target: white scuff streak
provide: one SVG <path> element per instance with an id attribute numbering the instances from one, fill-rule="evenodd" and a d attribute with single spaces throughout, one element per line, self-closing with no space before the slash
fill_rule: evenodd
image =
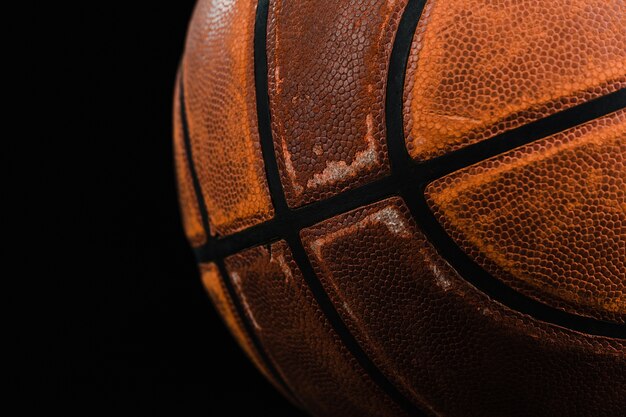
<path id="1" fill-rule="evenodd" d="M 394 207 L 386 207 L 367 216 L 359 222 L 351 226 L 326 235 L 311 242 L 310 247 L 318 259 L 321 259 L 321 249 L 328 241 L 332 241 L 337 237 L 345 236 L 351 233 L 355 230 L 366 228 L 368 225 L 377 223 L 382 224 L 393 234 L 397 235 L 404 238 L 410 238 L 411 234 L 401 217 L 401 213 Z"/>
<path id="2" fill-rule="evenodd" d="M 358 319 L 354 314 L 348 305 L 348 303 L 344 301 L 343 304 L 343 308 L 344 310 L 353 320 L 358 322 Z"/>
<path id="3" fill-rule="evenodd" d="M 287 264 L 286 260 L 282 254 L 276 256 L 276 260 L 278 263 L 285 276 L 285 282 L 288 282 L 289 280 L 293 280 L 293 276 L 291 270 Z"/>
<path id="4" fill-rule="evenodd" d="M 325 243 L 326 239 L 324 238 L 320 238 L 311 242 L 310 246 L 315 255 L 318 259 L 321 259 L 321 249 L 322 247 Z"/>
<path id="5" fill-rule="evenodd" d="M 452 284 L 451 280 L 446 276 L 445 272 L 441 271 L 441 270 L 428 254 L 424 253 L 424 259 L 425 263 L 431 271 L 435 279 L 435 284 L 445 291 L 449 290 L 451 288 Z"/>
<path id="6" fill-rule="evenodd" d="M 376 141 L 373 135 L 373 118 L 371 114 L 367 114 L 366 121 L 367 131 L 365 136 L 365 140 L 367 144 L 367 149 L 357 153 L 353 162 L 349 165 L 344 161 L 333 161 L 327 162 L 326 167 L 321 173 L 316 173 L 307 183 L 307 188 L 312 188 L 324 185 L 355 176 L 363 169 L 370 166 L 376 166 L 379 162 L 379 158 L 377 150 Z"/>
<path id="7" fill-rule="evenodd" d="M 398 210 L 392 207 L 387 207 L 369 216 L 377 222 L 384 224 L 392 234 L 395 234 L 405 238 L 411 237 L 407 229 L 405 224 L 401 218 Z"/>
<path id="8" fill-rule="evenodd" d="M 280 76 L 280 66 L 277 65 L 275 68 L 274 75 L 275 82 L 276 94 L 280 94 L 282 90 L 281 87 L 283 80 Z"/>
<path id="9" fill-rule="evenodd" d="M 231 0 L 215 0 L 211 3 L 209 3 L 209 7 L 204 6 L 203 11 L 205 11 L 206 15 L 203 19 L 204 22 L 211 22 L 214 24 L 212 29 L 217 29 L 218 25 L 220 27 L 224 26 L 228 19 L 222 18 L 226 15 L 231 15 L 237 6 L 237 4 Z M 209 36 L 207 33 L 207 37 Z"/>
<path id="10" fill-rule="evenodd" d="M 242 304 L 254 327 L 258 330 L 262 329 L 256 320 L 246 299 L 245 294 L 241 287 L 241 279 L 238 273 L 234 272 L 231 275 L 232 280 L 235 285 L 236 286 L 240 296 Z"/>
<path id="11" fill-rule="evenodd" d="M 288 149 L 286 142 L 283 139 L 281 142 L 282 152 L 283 152 L 286 171 L 290 178 L 293 186 L 294 191 L 296 195 L 300 195 L 303 191 L 303 187 L 297 183 L 296 172 L 291 159 L 291 155 Z"/>
<path id="12" fill-rule="evenodd" d="M 436 281 L 436 284 L 444 290 L 448 290 L 451 286 L 451 281 L 447 278 L 445 274 L 443 274 L 436 264 L 431 262 L 429 266 L 431 270 L 432 271 Z"/>

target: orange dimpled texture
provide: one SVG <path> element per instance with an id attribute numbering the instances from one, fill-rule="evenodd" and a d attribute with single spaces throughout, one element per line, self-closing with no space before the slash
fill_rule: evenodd
<path id="1" fill-rule="evenodd" d="M 626 186 L 626 112 L 620 111 L 609 116 L 536 142 L 442 178 L 429 186 L 427 194 L 437 216 L 460 246 L 495 275 L 523 291 L 573 312 L 623 323 L 626 316 Z"/>
<path id="2" fill-rule="evenodd" d="M 261 373 L 293 404 L 316 417 L 372 416 L 523 417 L 623 415 L 626 410 L 626 7 L 622 0 L 498 0 L 300 0 L 199 0 L 192 20 L 176 86 L 174 110 L 174 152 L 184 230 L 196 254 L 207 292 L 232 334 Z"/>
<path id="3" fill-rule="evenodd" d="M 192 146 L 193 159 L 208 212 L 212 234 L 230 234 L 271 218 L 273 213 L 264 173 L 264 165 L 259 147 L 252 57 L 255 1 L 234 1 L 198 2 L 189 32 L 182 66 L 186 112 Z"/>
<path id="4" fill-rule="evenodd" d="M 406 102 L 407 146 L 415 159 L 428 159 L 490 137 L 584 101 L 626 87 L 625 69 L 626 65 L 626 26 L 624 22 L 624 5 L 622 1 L 586 0 L 560 1 L 512 0 L 492 1 L 430 0 L 415 35 L 407 75 Z"/>

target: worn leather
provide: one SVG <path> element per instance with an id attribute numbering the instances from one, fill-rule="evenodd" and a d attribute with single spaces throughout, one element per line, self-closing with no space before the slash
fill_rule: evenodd
<path id="1" fill-rule="evenodd" d="M 406 143 L 412 156 L 419 160 L 428 159 L 482 140 L 626 86 L 626 31 L 625 4 L 619 0 L 581 0 L 559 1 L 515 0 L 428 0 L 414 38 L 408 65 L 405 98 Z"/>
<path id="2" fill-rule="evenodd" d="M 429 186 L 426 194 L 440 222 L 463 250 L 493 275 L 519 291 L 543 302 L 572 313 L 625 324 L 626 313 L 626 111 L 622 110 L 609 116 L 525 146 L 444 177 Z"/>
<path id="3" fill-rule="evenodd" d="M 233 304 L 233 301 L 225 286 L 224 280 L 219 271 L 215 263 L 199 264 L 203 284 L 213 304 L 231 333 L 245 353 L 266 378 L 284 395 L 296 403 L 291 396 L 274 378 L 271 373 L 267 368 L 267 364 L 263 361 L 245 329 L 242 323 L 242 320 Z"/>
<path id="4" fill-rule="evenodd" d="M 610 416 L 622 414 L 626 407 L 626 344 L 615 339 L 586 335 L 537 321 L 494 302 L 460 277 L 437 253 L 416 226 L 401 198 L 392 198 L 330 219 L 302 232 L 303 240 L 317 274 L 341 315 L 368 354 L 390 379 L 418 404 L 435 415 L 460 417 L 481 416 L 507 417 L 512 416 Z"/>
<path id="5" fill-rule="evenodd" d="M 273 213 L 267 185 L 259 141 L 254 82 L 253 42 L 256 1 L 252 0 L 232 1 L 199 1 L 194 12 L 188 34 L 182 66 L 186 108 L 193 152 L 193 157 L 208 212 L 212 234 L 226 235 L 241 230 L 271 218 Z"/>
<path id="6" fill-rule="evenodd" d="M 315 301 L 293 259 L 289 249 L 284 240 L 270 245 L 249 249 L 226 259 L 226 266 L 249 319 L 268 353 L 286 382 L 294 391 L 298 399 L 312 415 L 353 417 L 378 416 L 401 416 L 405 414 L 375 386 L 343 345 Z"/>
<path id="7" fill-rule="evenodd" d="M 397 392 L 425 415 L 500 417 L 617 416 L 626 413 L 626 346 L 623 339 L 591 334 L 542 321 L 503 305 L 469 283 L 472 278 L 451 267 L 430 242 L 400 197 L 392 197 L 340 214 L 298 231 L 305 254 L 277 235 L 202 264 L 204 282 L 226 324 L 260 370 L 293 401 L 317 417 L 376 416 L 412 416 L 368 368 L 318 297 L 321 290 L 367 358 Z M 446 233 L 476 264 L 518 293 L 557 311 L 623 326 L 624 322 L 625 165 L 626 122 L 623 110 L 435 179 L 426 189 L 427 202 Z M 404 131 L 408 153 L 415 161 L 429 160 L 626 87 L 626 7 L 621 0 L 471 0 L 428 0 L 411 44 L 403 96 Z M 319 202 L 390 175 L 385 110 L 387 77 L 392 47 L 407 0 L 269 0 L 267 27 L 267 80 L 271 134 L 282 190 L 291 209 Z M 294 222 L 276 225 L 274 213 L 289 210 L 272 206 L 261 148 L 256 98 L 254 36 L 257 0 L 199 0 L 191 23 L 181 70 L 192 161 L 202 193 L 196 194 L 184 142 L 180 108 L 175 105 L 175 155 L 185 230 L 192 245 L 204 255 L 240 231 L 249 238 L 265 225 L 291 232 Z M 207 209 L 210 230 L 203 230 L 200 200 Z M 220 274 L 211 261 L 224 261 L 226 274 Z M 310 289 L 311 280 L 319 280 L 322 288 Z"/>
<path id="8" fill-rule="evenodd" d="M 279 0 L 271 2 L 268 24 L 268 77 L 275 148 L 283 186 L 289 205 L 294 206 L 326 198 L 380 177 L 390 171 L 386 150 L 384 102 L 388 66 L 393 40 L 406 0 L 351 0 L 316 2 Z"/>

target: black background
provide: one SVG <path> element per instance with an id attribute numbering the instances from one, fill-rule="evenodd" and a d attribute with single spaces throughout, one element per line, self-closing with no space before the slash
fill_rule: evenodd
<path id="1" fill-rule="evenodd" d="M 39 415 L 87 416 L 106 415 L 295 416 L 303 415 L 282 398 L 249 362 L 225 328 L 203 290 L 192 253 L 183 235 L 176 192 L 171 141 L 171 106 L 175 73 L 183 49 L 185 32 L 194 1 L 173 2 L 119 1 L 49 4 L 45 9 L 35 5 L 15 16 L 21 29 L 12 40 L 27 57 L 10 59 L 25 81 L 15 83 L 19 91 L 15 107 L 24 120 L 19 122 L 20 133 L 4 143 L 10 160 L 11 179 L 17 186 L 19 240 L 10 246 L 16 251 L 7 256 L 19 266 L 9 278 L 19 283 L 23 291 L 10 294 L 15 305 L 9 318 L 16 335 L 9 341 L 17 346 L 15 383 L 21 395 L 19 410 L 39 409 Z"/>

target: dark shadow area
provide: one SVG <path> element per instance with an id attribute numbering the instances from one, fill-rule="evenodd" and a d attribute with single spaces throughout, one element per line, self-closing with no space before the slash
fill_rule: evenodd
<path id="1" fill-rule="evenodd" d="M 24 84 L 24 96 L 34 92 L 42 96 L 20 111 L 42 113 L 22 129 L 29 130 L 29 141 L 19 141 L 29 162 L 15 172 L 28 187 L 20 187 L 18 199 L 24 203 L 24 242 L 16 245 L 20 270 L 17 279 L 26 291 L 16 296 L 17 380 L 22 410 L 37 409 L 45 415 L 74 416 L 178 415 L 217 416 L 294 416 L 303 415 L 279 395 L 245 357 L 218 317 L 201 285 L 193 254 L 184 237 L 176 195 L 171 138 L 172 97 L 175 75 L 193 2 L 117 2 L 86 2 L 79 6 L 51 5 L 28 18 L 27 27 L 37 28 L 37 39 L 27 46 L 39 64 L 23 69 L 37 84 Z"/>

